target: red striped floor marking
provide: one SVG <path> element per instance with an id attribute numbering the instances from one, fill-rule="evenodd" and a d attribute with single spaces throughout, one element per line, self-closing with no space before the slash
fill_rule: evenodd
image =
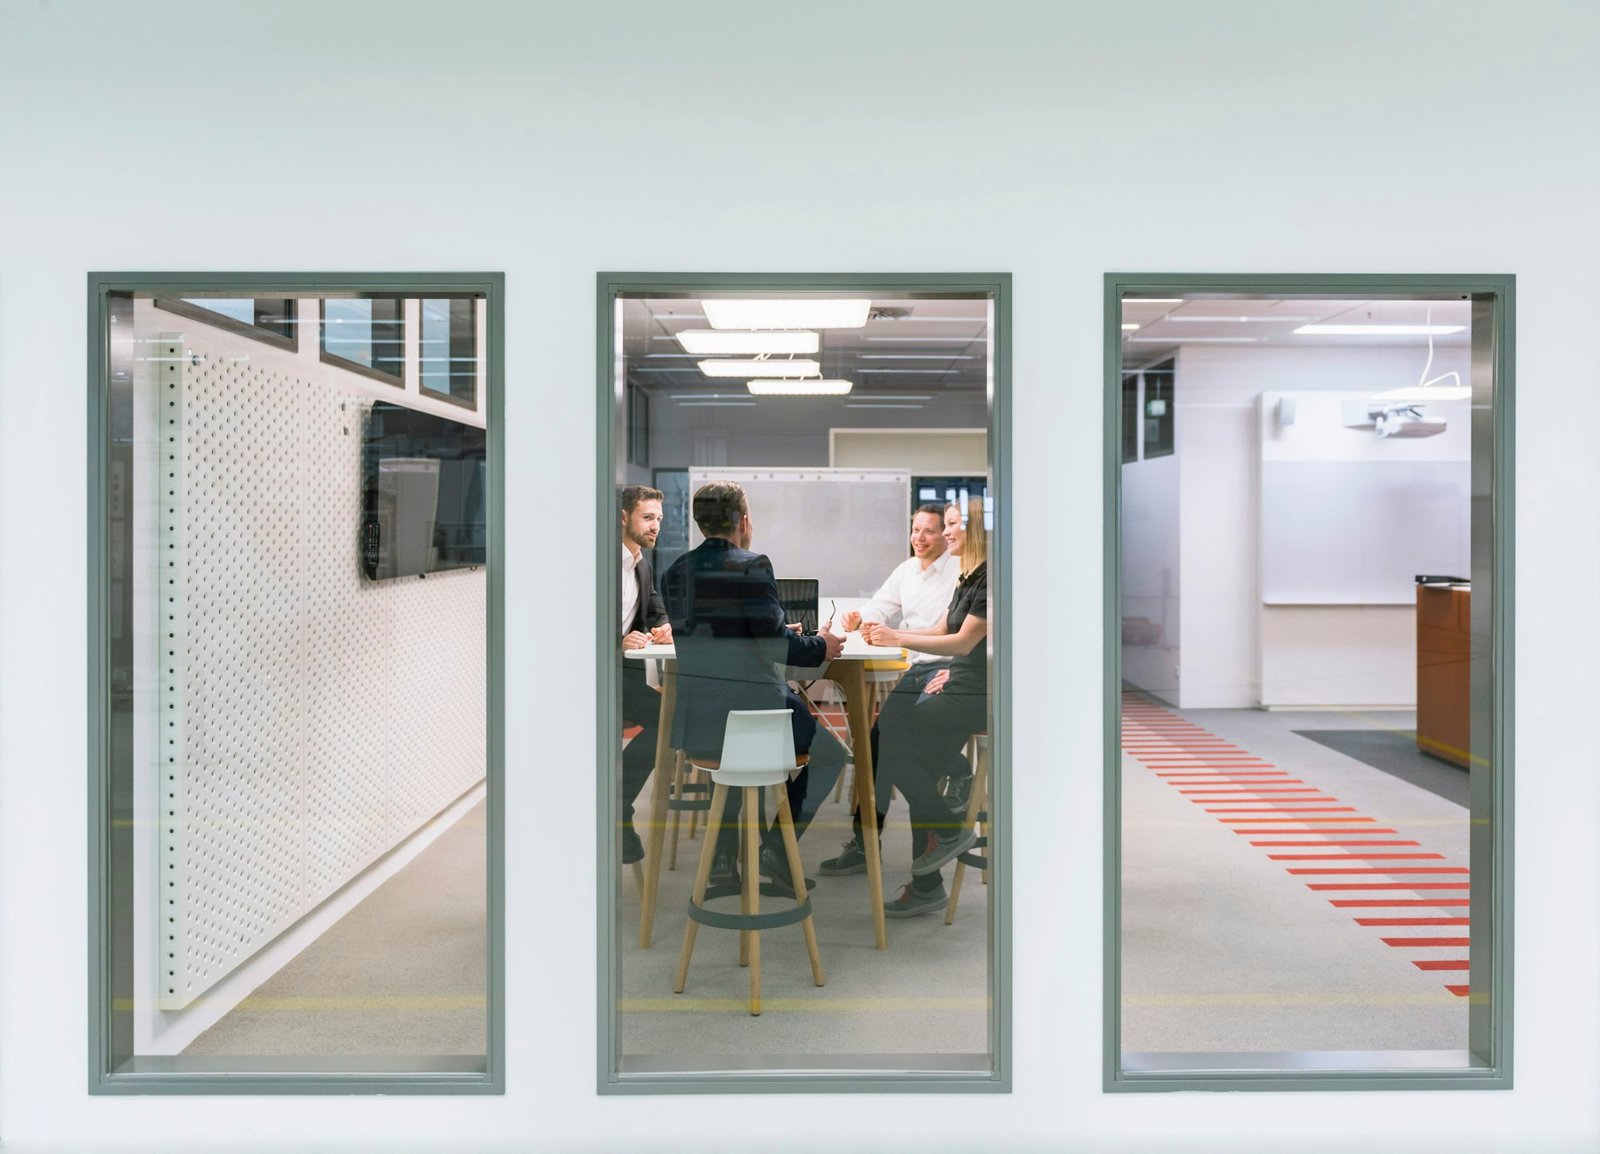
<path id="1" fill-rule="evenodd" d="M 1381 939 L 1385 944 L 1395 947 L 1467 947 L 1470 943 L 1470 939 L 1466 937 L 1398 937 L 1392 938 L 1386 937 Z"/>
<path id="2" fill-rule="evenodd" d="M 1382 864 L 1394 862 L 1441 861 L 1442 853 L 1354 852 L 1358 850 L 1421 846 L 1415 839 L 1371 840 L 1373 836 L 1397 833 L 1349 806 L 1330 804 L 1340 801 L 1237 745 L 1134 694 L 1124 693 L 1121 750 L 1222 823 L 1251 839 L 1250 846 L 1265 848 L 1339 849 L 1336 853 L 1268 853 L 1268 861 L 1331 863 L 1323 866 L 1285 866 L 1289 874 L 1325 876 L 1468 875 L 1465 867 Z M 1470 881 L 1348 881 L 1306 882 L 1311 892 L 1425 892 L 1470 890 Z M 1328 898 L 1336 908 L 1456 907 L 1470 905 L 1470 897 Z M 1465 926 L 1466 917 L 1356 917 L 1356 924 L 1368 926 Z M 1416 947 L 1467 946 L 1468 938 L 1383 938 L 1388 945 Z M 1426 970 L 1467 970 L 1467 961 L 1414 961 Z M 1465 997 L 1469 985 L 1448 985 L 1449 992 Z M 1318 840 L 1278 840 L 1298 835 Z M 1364 840 L 1343 840 L 1354 834 Z"/>
<path id="3" fill-rule="evenodd" d="M 1467 926 L 1470 920 L 1464 916 L 1443 916 L 1441 917 L 1397 917 L 1393 918 L 1377 917 L 1360 917 L 1353 919 L 1360 925 L 1371 927 L 1411 927 L 1434 926 Z"/>
<path id="4" fill-rule="evenodd" d="M 1451 993 L 1461 997 L 1467 997 L 1471 989 L 1469 985 L 1456 985 L 1448 984 L 1444 987 Z"/>
<path id="5" fill-rule="evenodd" d="M 1414 892 L 1434 890 L 1459 890 L 1471 888 L 1469 882 L 1399 882 L 1397 883 L 1307 883 L 1309 889 L 1316 891 L 1327 891 L 1331 890 L 1352 891 L 1400 890 Z"/>

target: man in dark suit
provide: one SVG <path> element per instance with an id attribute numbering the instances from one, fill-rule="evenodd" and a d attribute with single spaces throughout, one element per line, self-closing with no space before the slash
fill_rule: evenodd
<path id="1" fill-rule="evenodd" d="M 802 804 L 812 783 L 824 798 L 847 759 L 843 748 L 827 729 L 820 729 L 803 700 L 788 687 L 779 666 L 817 667 L 839 656 L 844 640 L 825 629 L 809 637 L 787 627 L 769 558 L 750 550 L 753 529 L 745 492 L 733 482 L 709 482 L 694 493 L 692 514 L 706 540 L 672 564 L 662 578 L 662 592 L 677 651 L 677 700 L 672 732 L 674 745 L 691 755 L 719 758 L 729 710 L 791 709 L 796 753 L 810 753 L 809 765 L 788 783 L 789 802 L 798 835 L 809 821 Z M 737 878 L 736 820 L 738 795 L 731 795 L 713 866 L 713 883 L 726 884 Z M 786 857 L 777 838 L 771 834 L 761 850 L 761 870 L 781 886 L 792 887 Z"/>
<path id="2" fill-rule="evenodd" d="M 645 551 L 654 547 L 663 517 L 663 493 L 647 486 L 631 485 L 622 488 L 619 497 L 622 548 L 621 611 L 620 625 L 623 650 L 642 648 L 648 643 L 671 644 L 672 631 Z M 660 695 L 647 684 L 645 662 L 622 659 L 622 715 L 625 723 L 643 727 L 623 750 L 621 848 L 624 865 L 643 859 L 643 844 L 632 824 L 633 807 L 653 767 L 659 726 Z"/>

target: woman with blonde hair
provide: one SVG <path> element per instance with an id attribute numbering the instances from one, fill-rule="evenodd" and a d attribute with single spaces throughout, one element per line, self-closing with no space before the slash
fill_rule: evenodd
<path id="1" fill-rule="evenodd" d="M 862 625 L 862 635 L 870 644 L 904 647 L 950 659 L 903 678 L 883 707 L 878 720 L 880 743 L 879 773 L 901 792 L 909 807 L 912 830 L 912 880 L 884 910 L 887 917 L 907 917 L 941 908 L 947 903 L 940 869 L 973 844 L 976 836 L 951 810 L 936 786 L 939 779 L 960 758 L 968 737 L 987 728 L 988 540 L 983 499 L 971 497 L 964 508 L 954 503 L 946 508 L 944 537 L 950 550 L 961 555 L 961 577 L 941 625 L 927 630 L 898 630 L 871 623 Z"/>

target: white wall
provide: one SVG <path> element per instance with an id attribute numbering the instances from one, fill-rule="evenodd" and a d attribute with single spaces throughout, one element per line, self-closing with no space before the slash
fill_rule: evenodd
<path id="1" fill-rule="evenodd" d="M 1175 390 L 1177 455 L 1180 471 L 1182 610 L 1180 704 L 1186 708 L 1250 707 L 1263 702 L 1260 506 L 1258 463 L 1262 453 L 1258 399 L 1263 393 L 1288 391 L 1352 395 L 1415 383 L 1426 354 L 1414 349 L 1312 347 L 1307 349 L 1189 345 L 1179 349 Z M 1352 671 L 1392 660 L 1392 654 L 1338 649 L 1338 638 L 1328 636 L 1312 660 L 1325 661 L 1330 651 L 1342 653 Z M 1359 676 L 1355 684 L 1341 686 L 1334 699 L 1316 704 L 1398 704 L 1387 682 L 1377 697 L 1365 698 Z M 1434 374 L 1455 370 L 1468 379 L 1468 350 L 1451 348 L 1436 350 Z M 1305 445 L 1306 437 L 1297 437 L 1291 447 L 1274 446 L 1270 452 L 1314 454 L 1334 451 Z M 1439 453 L 1438 439 L 1412 442 L 1402 451 L 1425 456 Z M 1339 431 L 1358 452 L 1363 435 Z M 1458 451 L 1459 435 L 1449 436 L 1452 451 Z M 1302 695 L 1295 703 L 1312 703 Z"/>
<path id="2" fill-rule="evenodd" d="M 0 9 L 0 255 L 0 856 L 0 1122 L 11 1148 L 213 1149 L 267 1143 L 328 1149 L 733 1149 L 758 1132 L 769 1149 L 974 1147 L 1092 1151 L 1593 1151 L 1600 1139 L 1599 775 L 1570 771 L 1600 687 L 1600 602 L 1572 592 L 1600 586 L 1600 462 L 1593 450 L 1600 394 L 1575 343 L 1591 327 L 1600 162 L 1585 135 L 1600 118 L 1600 14 L 1592 4 L 1058 4 L 781 5 L 302 3 L 259 9 L 206 2 L 114 5 L 59 1 Z M 595 270 L 1008 270 L 1014 274 L 1015 606 L 1015 645 L 1014 950 L 1014 1094 L 942 1100 L 596 1097 L 593 823 L 551 820 L 549 774 L 594 765 L 588 692 L 552 693 L 551 655 L 561 655 L 564 685 L 592 685 L 590 616 L 551 610 L 595 587 L 583 503 L 552 533 L 552 482 L 587 493 L 594 475 Z M 84 271 L 94 269 L 503 269 L 507 274 L 507 815 L 509 1089 L 505 1098 L 85 1098 Z M 1101 1093 L 1101 294 L 1105 270 L 1512 272 L 1519 276 L 1518 652 L 1517 1089 L 1504 1093 L 1108 1095 Z"/>

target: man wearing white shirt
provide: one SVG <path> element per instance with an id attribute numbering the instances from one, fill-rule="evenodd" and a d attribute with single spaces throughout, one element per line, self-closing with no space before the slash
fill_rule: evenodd
<path id="1" fill-rule="evenodd" d="M 894 569 L 867 604 L 842 616 L 845 632 L 856 631 L 866 621 L 912 630 L 932 629 L 942 624 L 960 576 L 960 555 L 947 551 L 944 536 L 944 507 L 936 503 L 919 506 L 912 518 L 910 542 L 912 555 Z M 859 814 L 853 814 L 855 832 L 838 857 L 821 862 L 820 872 L 831 877 L 865 871 L 865 856 L 860 837 Z M 911 669 L 904 676 L 926 679 L 948 664 L 950 659 L 907 649 Z M 876 805 L 880 831 L 888 807 L 890 787 L 886 778 L 878 782 Z M 877 765 L 878 731 L 875 724 L 871 733 L 872 756 Z"/>
<path id="2" fill-rule="evenodd" d="M 621 534 L 620 618 L 621 650 L 638 649 L 650 643 L 671 644 L 671 628 L 645 551 L 654 547 L 663 518 L 663 493 L 644 485 L 627 485 L 618 494 Z M 647 685 L 644 661 L 622 661 L 622 714 L 624 723 L 642 727 L 627 745 L 622 756 L 622 798 L 620 832 L 622 862 L 627 865 L 644 858 L 643 845 L 632 824 L 633 805 L 654 766 L 661 696 Z"/>

